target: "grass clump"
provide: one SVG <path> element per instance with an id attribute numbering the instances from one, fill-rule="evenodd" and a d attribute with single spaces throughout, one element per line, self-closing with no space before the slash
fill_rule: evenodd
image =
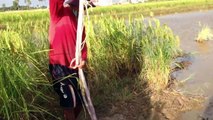
<path id="1" fill-rule="evenodd" d="M 167 86 L 170 79 L 171 66 L 170 66 L 174 58 L 179 55 L 181 51 L 179 47 L 179 41 L 178 37 L 174 35 L 170 28 L 166 26 L 160 26 L 160 22 L 158 20 L 154 20 L 154 24 L 149 24 L 145 29 L 145 36 L 144 34 L 141 41 L 142 43 L 142 48 L 141 55 L 143 62 L 143 68 L 142 66 L 140 77 L 145 78 L 143 79 L 148 80 L 149 85 L 154 89 L 159 90 L 163 89 Z"/>
<path id="2" fill-rule="evenodd" d="M 127 20 L 110 17 L 104 18 L 101 19 L 94 19 L 93 26 L 89 26 L 89 38 L 88 36 L 89 42 L 89 71 L 92 71 L 89 75 L 93 76 L 91 80 L 96 80 L 97 86 L 103 86 L 102 83 L 109 82 L 114 80 L 118 80 L 128 76 L 137 77 L 143 82 L 144 80 L 148 82 L 151 87 L 152 85 L 154 89 L 159 90 L 165 88 L 169 80 L 170 65 L 174 57 L 178 55 L 180 51 L 179 46 L 179 39 L 173 35 L 172 31 L 166 26 L 161 26 L 159 21 L 154 19 L 150 21 L 148 25 L 143 19 L 131 19 Z"/>
<path id="3" fill-rule="evenodd" d="M 203 42 L 209 40 L 213 40 L 213 33 L 211 29 L 207 26 L 204 26 L 198 34 L 198 35 L 196 39 L 197 42 Z"/>

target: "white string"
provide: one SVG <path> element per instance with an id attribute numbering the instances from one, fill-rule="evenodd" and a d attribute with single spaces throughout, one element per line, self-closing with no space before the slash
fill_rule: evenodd
<path id="1" fill-rule="evenodd" d="M 76 47 L 75 58 L 71 61 L 71 65 L 75 60 L 75 66 L 78 66 L 80 63 L 81 58 L 82 44 L 82 39 L 83 27 L 84 13 L 84 9 L 83 11 L 84 7 L 83 4 L 86 3 L 85 0 L 79 0 L 79 5 L 78 22 L 77 30 Z M 84 103 L 90 116 L 92 120 L 97 120 L 97 118 L 94 107 L 91 100 L 90 94 L 85 78 L 83 71 L 81 68 L 78 68 L 79 76 L 80 81 L 82 82 L 85 93 L 85 97 L 83 92 L 82 94 Z M 85 41 L 83 41 L 83 44 L 85 44 Z"/>

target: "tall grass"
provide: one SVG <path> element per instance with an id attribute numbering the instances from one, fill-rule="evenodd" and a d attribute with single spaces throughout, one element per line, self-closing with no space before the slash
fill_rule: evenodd
<path id="1" fill-rule="evenodd" d="M 43 106 L 45 102 L 48 103 L 53 100 L 49 95 L 50 90 L 47 90 L 51 87 L 47 77 L 47 54 L 44 52 L 41 54 L 38 53 L 48 48 L 47 31 L 48 22 L 38 21 L 24 21 L 20 20 L 9 24 L 9 21 L 5 21 L 4 24 L 7 25 L 7 29 L 3 30 L 0 30 L 0 57 L 1 61 L 0 70 L 0 107 L 0 114 L 3 115 L 5 120 L 21 120 L 42 119 L 46 119 L 47 115 L 55 119 L 55 116 L 47 110 L 47 106 Z M 13 18 L 13 16 L 10 17 Z"/>
<path id="2" fill-rule="evenodd" d="M 143 81 L 145 80 L 149 82 L 151 86 L 157 90 L 165 88 L 169 80 L 170 69 L 170 65 L 174 57 L 180 53 L 179 44 L 179 39 L 173 35 L 172 31 L 166 26 L 161 26 L 159 21 L 154 19 L 146 23 L 143 18 L 138 20 L 129 18 L 129 20 L 115 18 L 113 17 L 103 17 L 103 15 L 101 20 L 96 18 L 88 24 L 89 38 L 88 36 L 89 42 L 88 41 L 89 51 L 89 68 L 91 72 L 89 75 L 100 84 L 105 80 L 112 80 L 121 79 L 125 76 L 137 76 Z"/>
<path id="3" fill-rule="evenodd" d="M 155 90 L 160 90 L 165 88 L 169 80 L 170 64 L 173 58 L 179 54 L 179 41 L 177 37 L 173 35 L 172 31 L 166 26 L 160 25 L 159 20 L 153 20 L 146 22 L 143 18 L 135 19 L 131 17 L 128 19 L 120 19 L 116 17 L 103 17 L 101 18 L 94 17 L 86 23 L 87 31 L 88 59 L 87 71 L 88 73 L 89 83 L 95 83 L 91 85 L 93 94 L 95 97 L 96 105 L 100 105 L 103 100 L 108 96 L 114 96 L 118 97 L 118 93 L 124 97 L 132 94 L 128 90 L 124 89 L 124 78 L 127 85 L 128 85 L 130 80 L 135 79 L 140 83 L 147 82 Z M 48 88 L 51 88 L 48 75 L 48 30 L 49 22 L 48 15 L 44 12 L 35 13 L 29 12 L 30 13 L 10 15 L 1 13 L 0 18 L 0 24 L 6 25 L 6 29 L 0 30 L 0 57 L 1 61 L 0 70 L 0 107 L 0 115 L 3 115 L 5 119 L 10 120 L 12 119 L 17 120 L 21 119 L 28 120 L 37 118 L 38 119 L 57 119 L 53 114 L 52 105 L 56 99 L 49 96 L 55 94 Z M 102 101 L 97 100 L 102 98 Z M 3 17 L 5 14 L 6 18 Z"/>
<path id="4" fill-rule="evenodd" d="M 180 55 L 181 49 L 180 51 L 179 44 L 179 39 L 178 37 L 173 35 L 173 33 L 169 27 L 165 26 L 160 26 L 160 22 L 158 20 L 154 20 L 154 25 L 149 22 L 149 24 L 145 31 L 146 34 L 143 36 L 141 41 L 142 43 L 142 52 L 141 56 L 143 60 L 143 67 L 142 67 L 140 76 L 148 81 L 153 89 L 160 90 L 168 85 L 169 80 L 170 80 L 171 64 L 173 59 L 178 55 Z"/>

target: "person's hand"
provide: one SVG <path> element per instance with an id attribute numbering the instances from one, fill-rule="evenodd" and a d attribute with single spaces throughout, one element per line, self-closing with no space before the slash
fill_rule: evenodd
<path id="1" fill-rule="evenodd" d="M 67 3 L 63 3 L 65 4 L 63 5 L 66 9 L 66 7 L 70 7 L 71 6 Z"/>
<path id="2" fill-rule="evenodd" d="M 86 61 L 81 59 L 79 65 L 72 66 L 74 65 L 72 63 L 74 62 L 71 62 L 70 67 L 70 68 L 75 69 L 80 68 L 81 69 L 85 67 L 86 63 Z"/>
<path id="3" fill-rule="evenodd" d="M 86 63 L 86 61 L 84 60 L 80 60 L 80 65 L 79 63 L 78 68 L 82 69 L 83 68 L 85 67 Z"/>
<path id="4" fill-rule="evenodd" d="M 90 7 L 95 7 L 98 6 L 91 1 L 89 1 L 89 4 L 92 6 Z"/>

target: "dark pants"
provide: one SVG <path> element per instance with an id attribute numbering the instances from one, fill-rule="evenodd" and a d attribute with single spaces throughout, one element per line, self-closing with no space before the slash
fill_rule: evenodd
<path id="1" fill-rule="evenodd" d="M 65 66 L 59 65 L 49 65 L 50 72 L 52 76 L 53 82 L 53 87 L 56 92 L 59 96 L 60 100 L 60 105 L 65 108 L 74 108 L 77 106 L 82 104 L 83 102 L 82 96 L 79 83 L 78 70 L 71 69 Z"/>

